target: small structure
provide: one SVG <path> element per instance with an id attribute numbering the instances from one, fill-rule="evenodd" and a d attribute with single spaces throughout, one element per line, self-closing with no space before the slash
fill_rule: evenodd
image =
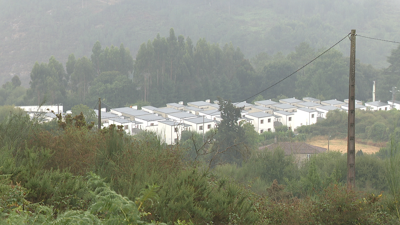
<path id="1" fill-rule="evenodd" d="M 32 106 L 16 106 L 14 107 L 20 108 L 26 112 L 52 112 L 52 111 L 57 114 L 65 112 L 63 110 L 63 105 L 61 104 L 57 104 L 59 105 L 44 105 L 40 106 L 36 105 Z"/>
<path id="2" fill-rule="evenodd" d="M 368 109 L 372 111 L 379 111 L 383 110 L 385 111 L 390 110 L 390 106 L 391 107 L 388 103 L 385 103 L 380 101 L 377 101 L 373 102 L 369 102 L 365 103 L 365 107 L 366 105 Z"/>
<path id="3" fill-rule="evenodd" d="M 123 107 L 121 108 L 114 108 L 110 110 L 110 114 L 111 113 L 115 114 L 119 116 L 123 116 L 129 118 L 129 120 L 134 121 L 136 116 L 149 115 L 150 115 L 150 113 L 140 110 L 135 109 L 133 108 L 127 107 Z"/>
<path id="4" fill-rule="evenodd" d="M 151 106 L 143 106 L 142 105 L 141 110 L 149 113 L 154 114 L 155 112 L 154 111 L 158 108 Z"/>
<path id="5" fill-rule="evenodd" d="M 358 100 L 355 100 L 355 104 L 358 105 L 363 105 L 362 101 Z M 349 102 L 349 100 L 348 99 L 344 99 L 344 101 L 347 105 Z"/>
<path id="6" fill-rule="evenodd" d="M 158 122 L 161 121 L 165 120 L 164 118 L 153 114 L 149 114 L 147 115 L 136 116 L 135 118 L 135 121 L 142 123 L 142 129 L 153 131 L 154 131 L 154 128 L 158 126 Z"/>
<path id="7" fill-rule="evenodd" d="M 262 112 L 270 114 L 273 114 L 274 111 L 277 111 L 271 108 L 269 108 L 262 106 L 258 105 L 254 105 L 251 109 L 250 111 L 249 109 L 249 113 L 258 112 Z"/>
<path id="8" fill-rule="evenodd" d="M 320 117 L 326 119 L 326 116 L 329 111 L 340 110 L 340 109 L 334 106 L 326 105 L 325 106 L 321 106 L 316 108 L 316 110 L 320 113 L 319 116 Z"/>
<path id="9" fill-rule="evenodd" d="M 208 105 L 208 110 L 219 110 L 219 105 L 217 104 L 210 103 L 210 105 Z"/>
<path id="10" fill-rule="evenodd" d="M 204 109 L 198 108 L 197 107 L 185 106 L 183 110 L 185 112 L 191 113 L 195 115 L 199 115 L 200 110 L 201 111 L 204 111 Z"/>
<path id="11" fill-rule="evenodd" d="M 295 114 L 291 112 L 281 111 L 278 111 L 274 112 L 275 117 L 276 116 L 281 118 L 279 119 L 282 124 L 282 125 L 287 126 L 289 130 L 292 130 L 296 124 L 295 121 Z"/>
<path id="12" fill-rule="evenodd" d="M 313 102 L 301 102 L 303 103 L 299 103 L 298 106 L 300 108 L 307 108 L 311 109 L 316 110 L 316 108 L 322 106 L 321 104 Z"/>
<path id="13" fill-rule="evenodd" d="M 312 155 L 314 155 L 325 152 L 328 149 L 320 147 L 311 145 L 303 142 L 279 142 L 281 143 L 276 143 L 268 145 L 260 149 L 268 149 L 269 151 L 273 151 L 277 148 L 281 148 L 285 153 L 286 157 L 291 155 L 295 157 L 295 162 L 299 164 L 299 165 L 306 160 L 310 159 Z"/>
<path id="14" fill-rule="evenodd" d="M 321 100 L 319 99 L 314 98 L 310 97 L 305 97 L 304 96 L 303 101 L 308 102 L 312 102 L 320 104 L 321 102 Z"/>
<path id="15" fill-rule="evenodd" d="M 367 109 L 367 107 L 363 105 L 357 104 L 355 104 L 355 108 L 357 111 L 357 109 L 366 111 Z M 340 109 L 342 109 L 347 112 L 348 112 L 348 105 L 344 105 L 340 107 L 342 108 Z"/>
<path id="16" fill-rule="evenodd" d="M 132 129 L 135 128 L 135 122 L 127 120 L 122 118 L 116 117 L 112 118 L 109 118 L 107 123 L 104 124 L 104 127 L 107 127 L 113 124 L 117 126 L 123 126 L 122 128 L 127 134 L 132 135 Z"/>
<path id="17" fill-rule="evenodd" d="M 216 120 L 220 121 L 221 117 L 220 118 L 221 112 L 218 110 L 204 110 L 206 111 L 201 111 L 197 114 L 200 116 L 203 116 L 208 119 L 212 120 Z"/>
<path id="18" fill-rule="evenodd" d="M 296 117 L 294 129 L 298 129 L 296 128 L 305 125 L 311 125 L 316 123 L 317 121 L 318 111 L 312 109 L 306 108 L 299 108 L 295 114 L 295 118 Z"/>
<path id="19" fill-rule="evenodd" d="M 187 104 L 188 106 L 197 108 L 202 109 L 208 109 L 208 107 L 209 107 L 211 103 L 209 102 L 201 101 L 198 101 L 194 102 L 188 102 Z"/>
<path id="20" fill-rule="evenodd" d="M 196 118 L 197 116 L 193 114 L 186 112 L 175 112 L 177 113 L 172 113 L 167 115 L 168 118 L 175 122 L 180 123 L 185 120 L 188 119 Z"/>
<path id="21" fill-rule="evenodd" d="M 159 121 L 158 124 L 158 128 L 156 133 L 158 134 L 163 142 L 169 145 L 173 145 L 179 142 L 181 138 L 182 131 L 186 130 L 191 126 L 184 123 L 181 123 L 173 121 L 163 120 L 165 121 Z"/>
<path id="22" fill-rule="evenodd" d="M 256 105 L 267 107 L 269 108 L 273 105 L 280 104 L 277 102 L 273 101 L 270 99 L 271 100 L 267 100 L 257 101 L 253 103 Z"/>
<path id="23" fill-rule="evenodd" d="M 297 107 L 292 105 L 286 104 L 275 104 L 277 105 L 272 105 L 271 108 L 276 110 L 279 111 L 294 112 L 298 111 L 297 110 Z"/>
<path id="24" fill-rule="evenodd" d="M 294 96 L 293 98 L 281 99 L 279 101 L 280 103 L 287 104 L 295 106 L 299 106 L 297 105 L 304 102 L 303 101 L 295 98 Z"/>
<path id="25" fill-rule="evenodd" d="M 101 123 L 109 123 L 109 119 L 118 117 L 118 115 L 107 112 L 101 111 Z M 97 117 L 98 117 L 98 111 L 96 108 L 94 111 Z"/>
<path id="26" fill-rule="evenodd" d="M 156 108 L 154 109 L 154 113 L 159 115 L 163 117 L 164 118 L 168 118 L 168 115 L 174 113 L 181 112 L 181 111 L 176 109 L 165 107 L 163 108 Z"/>
<path id="27" fill-rule="evenodd" d="M 183 120 L 184 123 L 189 125 L 191 126 L 189 130 L 192 131 L 194 131 L 198 133 L 205 133 L 216 126 L 216 122 L 212 120 L 202 117 L 199 117 L 195 118 L 187 119 Z"/>
<path id="28" fill-rule="evenodd" d="M 346 103 L 341 101 L 336 100 L 338 99 L 333 99 L 331 100 L 321 101 L 321 105 L 331 106 L 335 106 L 335 107 L 339 108 L 343 105 L 346 105 Z"/>
<path id="29" fill-rule="evenodd" d="M 183 110 L 185 106 L 183 104 L 175 103 L 168 103 L 167 102 L 166 107 L 171 108 L 173 108 L 179 110 Z"/>
<path id="30" fill-rule="evenodd" d="M 261 134 L 262 133 L 265 131 L 272 132 L 276 131 L 275 130 L 274 125 L 275 118 L 273 115 L 262 112 L 256 112 L 254 113 L 250 113 L 246 115 L 245 114 L 245 118 L 251 119 L 256 131 Z"/>
<path id="31" fill-rule="evenodd" d="M 388 101 L 388 104 L 390 104 L 392 109 L 395 109 L 400 110 L 400 101 L 394 100 L 396 101 L 390 101 L 392 100 Z"/>
<path id="32" fill-rule="evenodd" d="M 233 103 L 234 106 L 238 108 L 242 108 L 243 106 L 244 110 L 251 110 L 255 105 L 248 103 L 245 101 L 243 102 L 241 102 Z"/>

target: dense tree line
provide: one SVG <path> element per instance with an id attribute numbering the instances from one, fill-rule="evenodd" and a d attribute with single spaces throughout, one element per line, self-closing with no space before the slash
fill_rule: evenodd
<path id="1" fill-rule="evenodd" d="M 104 99 L 106 103 L 116 106 L 124 105 L 128 103 L 132 97 L 134 88 L 130 77 L 133 71 L 133 59 L 129 51 L 122 44 L 119 48 L 113 46 L 103 49 L 98 41 L 93 48 L 93 53 L 90 58 L 84 57 L 76 59 L 74 54 L 70 54 L 65 67 L 53 57 L 50 58 L 48 63 L 36 63 L 32 69 L 30 87 L 27 91 L 23 101 L 14 103 L 19 104 L 23 102 L 27 104 L 63 104 L 68 109 L 75 105 L 82 104 L 88 104 L 93 108 L 93 104 L 99 97 Z"/>
<path id="2" fill-rule="evenodd" d="M 288 54 L 302 42 L 310 43 L 312 47 L 317 49 L 329 46 L 348 33 L 350 28 L 354 28 L 366 35 L 395 40 L 399 33 L 398 19 L 393 2 L 373 0 L 365 1 L 349 0 L 332 3 L 328 1 L 303 0 L 299 1 L 254 1 L 250 3 L 242 0 L 228 1 L 194 1 L 174 0 L 166 2 L 161 0 L 143 1 L 110 1 L 111 6 L 104 1 L 90 0 L 74 0 L 63 2 L 57 2 L 46 0 L 35 2 L 25 0 L 21 1 L 0 1 L 0 29 L 2 30 L 0 46 L 0 65 L 2 69 L 0 83 L 5 83 L 9 73 L 23 73 L 21 79 L 26 87 L 29 78 L 25 75 L 35 61 L 44 62 L 52 55 L 64 63 L 67 56 L 72 52 L 78 57 L 90 54 L 93 43 L 98 40 L 104 45 L 124 43 L 135 54 L 139 51 L 141 43 L 151 38 L 158 32 L 167 33 L 170 27 L 174 27 L 176 32 L 186 36 L 190 35 L 194 41 L 204 37 L 213 43 L 218 43 L 222 46 L 229 41 L 235 46 L 240 47 L 246 56 L 251 57 L 261 52 L 266 52 L 271 55 L 281 52 Z M 386 56 L 393 45 L 359 39 L 357 45 L 358 56 L 362 61 L 381 68 L 386 66 Z M 338 49 L 345 55 L 349 54 L 347 44 L 341 44 Z"/>
<path id="3" fill-rule="evenodd" d="M 138 104 L 151 104 L 155 106 L 162 106 L 170 102 L 184 101 L 185 102 L 209 99 L 215 100 L 219 97 L 235 102 L 243 100 L 283 79 L 321 53 L 323 51 L 312 48 L 308 43 L 302 43 L 296 47 L 295 51 L 286 55 L 280 53 L 273 55 L 263 52 L 248 60 L 240 50 L 231 44 L 226 44 L 221 47 L 201 39 L 194 43 L 190 37 L 176 36 L 172 27 L 167 37 L 157 35 L 154 39 L 142 44 L 134 60 L 129 50 L 122 44 L 118 47 L 112 46 L 103 48 L 99 41 L 95 43 L 90 57 L 76 58 L 74 54 L 70 54 L 65 65 L 52 56 L 47 63 L 35 63 L 30 74 L 31 79 L 30 87 L 26 92 L 20 85 L 16 76 L 0 90 L 4 94 L 0 100 L 0 104 L 40 104 L 44 101 L 48 104 L 63 103 L 66 110 L 75 105 L 84 104 L 93 107 L 98 98 L 102 98 L 107 108 Z M 347 98 L 348 80 L 348 67 L 349 59 L 334 48 L 309 65 L 292 76 L 257 96 L 257 100 L 290 97 L 315 97 L 322 100 Z M 356 99 L 369 102 L 372 98 L 372 82 L 377 81 L 377 99 L 384 101 L 391 99 L 390 87 L 399 83 L 396 66 L 399 56 L 397 47 L 387 59 L 390 64 L 387 68 L 380 70 L 357 60 L 356 73 Z M 256 98 L 249 98 L 249 103 Z"/>
<path id="4" fill-rule="evenodd" d="M 190 38 L 185 38 L 181 35 L 177 37 L 171 28 L 169 37 L 163 38 L 159 35 L 152 41 L 142 44 L 137 55 L 135 65 L 134 76 L 138 84 L 142 91 L 143 100 L 150 102 L 155 105 L 160 105 L 170 102 L 174 102 L 178 100 L 188 101 L 201 100 L 208 98 L 215 99 L 220 96 L 226 99 L 238 100 L 251 93 L 250 90 L 254 83 L 252 82 L 255 77 L 255 73 L 249 61 L 245 59 L 243 53 L 237 48 L 235 49 L 232 44 L 226 44 L 221 48 L 216 44 L 210 44 L 205 39 L 201 39 L 194 45 Z"/>

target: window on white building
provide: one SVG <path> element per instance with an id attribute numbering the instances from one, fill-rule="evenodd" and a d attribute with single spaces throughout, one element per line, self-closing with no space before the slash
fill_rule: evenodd
<path id="1" fill-rule="evenodd" d="M 203 126 L 199 126 L 199 130 L 203 130 Z"/>
<path id="2" fill-rule="evenodd" d="M 211 129 L 211 124 L 207 125 L 207 128 L 210 129 Z"/>
<path id="3" fill-rule="evenodd" d="M 263 124 L 264 122 L 264 120 L 260 120 L 260 124 Z"/>
<path id="4" fill-rule="evenodd" d="M 288 121 L 292 121 L 292 117 L 288 117 Z"/>
<path id="5" fill-rule="evenodd" d="M 311 118 L 314 118 L 314 114 L 311 114 Z"/>
<path id="6" fill-rule="evenodd" d="M 268 132 L 271 132 L 271 128 L 268 128 Z"/>
<path id="7" fill-rule="evenodd" d="M 264 131 L 265 130 L 260 130 L 260 133 L 263 133 Z"/>
<path id="8" fill-rule="evenodd" d="M 271 121 L 270 117 L 268 120 L 268 123 L 272 122 Z"/>

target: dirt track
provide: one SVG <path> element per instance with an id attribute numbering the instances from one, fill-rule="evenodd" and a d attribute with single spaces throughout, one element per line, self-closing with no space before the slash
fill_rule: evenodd
<path id="1" fill-rule="evenodd" d="M 329 150 L 332 151 L 338 151 L 344 153 L 348 152 L 347 151 L 347 140 L 345 139 L 334 139 L 329 141 Z M 361 149 L 364 153 L 371 154 L 380 151 L 380 147 L 358 143 L 356 141 L 356 152 Z M 307 141 L 307 143 L 313 145 L 325 148 L 328 148 L 328 141 L 327 137 L 316 137 L 309 141 Z"/>

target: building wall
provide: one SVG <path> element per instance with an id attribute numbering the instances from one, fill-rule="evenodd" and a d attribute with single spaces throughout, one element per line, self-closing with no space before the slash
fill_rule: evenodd
<path id="1" fill-rule="evenodd" d="M 134 128 L 134 127 L 133 123 L 120 123 L 115 121 L 109 120 L 109 123 L 106 125 L 108 125 L 107 127 L 112 124 L 115 124 L 117 126 L 121 125 L 124 126 L 123 129 L 127 134 L 131 135 L 132 133 L 132 128 Z"/>
<path id="2" fill-rule="evenodd" d="M 180 123 L 181 123 L 186 119 L 196 118 L 196 115 L 193 115 L 193 117 L 189 117 L 182 119 L 177 117 L 171 116 L 173 115 L 168 115 L 168 119 L 169 118 L 174 121 Z"/>
<path id="3" fill-rule="evenodd" d="M 296 129 L 298 127 L 305 125 L 309 125 L 314 124 L 317 122 L 317 118 L 318 114 L 317 112 L 308 112 L 300 110 L 298 110 L 295 114 L 296 119 L 295 120 L 295 124 L 294 129 Z M 312 115 L 314 115 L 314 118 L 312 118 Z"/>
<path id="4" fill-rule="evenodd" d="M 142 129 L 146 129 L 147 127 L 154 126 L 158 126 L 158 121 L 148 121 L 137 118 L 135 120 L 139 122 L 142 122 Z"/>
<path id="5" fill-rule="evenodd" d="M 184 126 L 180 125 L 175 126 L 171 126 L 167 124 L 161 123 L 159 123 L 158 126 L 157 134 L 159 135 L 162 141 L 169 145 L 172 145 L 176 144 L 176 141 L 180 141 L 181 140 L 182 132 L 185 129 Z"/>
<path id="6" fill-rule="evenodd" d="M 190 122 L 185 121 L 183 122 L 191 126 L 191 131 L 196 131 L 198 133 L 202 134 L 203 132 L 203 130 L 200 130 L 200 126 L 201 128 L 203 125 L 203 123 L 199 124 L 190 123 Z M 203 126 L 204 131 L 204 133 L 208 132 L 211 129 L 215 128 L 215 122 L 206 122 L 208 123 L 204 123 L 204 127 Z"/>
<path id="7" fill-rule="evenodd" d="M 295 121 L 296 119 L 295 114 L 293 115 L 285 115 L 277 113 L 275 114 L 282 117 L 280 123 L 281 121 L 282 125 L 286 126 L 292 130 L 293 130 L 296 125 Z"/>
<path id="8" fill-rule="evenodd" d="M 378 106 L 372 106 L 368 104 L 365 105 L 372 111 L 385 111 L 390 110 L 390 106 L 389 105 L 377 107 Z"/>
<path id="9" fill-rule="evenodd" d="M 272 117 L 266 117 L 258 118 L 247 115 L 246 116 L 247 118 L 252 119 L 253 122 L 251 123 L 254 125 L 255 129 L 256 132 L 261 133 L 270 131 L 271 132 L 275 132 L 274 123 L 275 117 L 271 116 Z"/>
<path id="10" fill-rule="evenodd" d="M 42 105 L 39 109 L 39 106 L 15 106 L 22 109 L 25 111 L 30 112 L 49 112 L 54 111 L 54 113 L 60 113 L 64 112 L 63 110 L 63 106 L 61 105 Z M 50 110 L 47 110 L 48 109 Z"/>

